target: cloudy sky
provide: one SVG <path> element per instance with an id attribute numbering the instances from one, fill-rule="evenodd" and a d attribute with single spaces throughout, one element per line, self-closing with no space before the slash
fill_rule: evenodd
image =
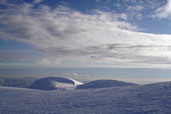
<path id="1" fill-rule="evenodd" d="M 81 68 L 83 67 L 90 68 L 98 67 L 107 68 L 171 68 L 171 0 L 0 0 L 0 68 L 33 67 L 68 67 Z"/>

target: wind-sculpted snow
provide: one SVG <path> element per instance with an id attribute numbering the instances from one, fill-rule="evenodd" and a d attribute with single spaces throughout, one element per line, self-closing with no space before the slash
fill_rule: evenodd
<path id="1" fill-rule="evenodd" d="M 78 85 L 83 83 L 78 82 L 78 81 L 67 78 L 59 77 L 48 77 L 46 78 L 42 78 L 37 80 L 30 85 L 29 88 L 32 89 L 48 90 L 61 89 L 65 89 L 74 88 Z"/>
<path id="2" fill-rule="evenodd" d="M 77 86 L 76 89 L 86 89 L 101 88 L 116 87 L 127 86 L 136 85 L 132 83 L 122 82 L 123 81 L 110 80 L 96 80 L 94 81 L 93 81 L 80 85 Z"/>
<path id="3" fill-rule="evenodd" d="M 42 90 L 22 89 L 10 88 L 4 87 L 0 87 L 0 114 L 171 114 L 171 82 L 164 83 L 160 83 L 147 85 L 139 85 L 131 86 L 117 87 L 98 89 L 74 90 L 60 90 L 46 91 Z"/>

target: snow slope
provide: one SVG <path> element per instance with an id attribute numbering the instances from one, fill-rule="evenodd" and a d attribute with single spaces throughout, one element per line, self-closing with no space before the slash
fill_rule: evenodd
<path id="1" fill-rule="evenodd" d="M 46 113 L 53 114 L 171 114 L 171 82 L 164 82 L 166 83 L 161 83 L 146 85 L 140 85 L 130 86 L 118 87 L 98 89 L 74 90 L 60 90 L 46 91 L 42 90 L 22 89 L 13 88 L 5 87 L 0 87 L 0 114 L 48 114 Z"/>
<path id="2" fill-rule="evenodd" d="M 37 80 L 30 85 L 29 88 L 32 89 L 48 90 L 61 89 L 74 89 L 77 85 L 82 84 L 82 83 L 72 79 L 61 77 L 45 77 L 47 78 L 42 78 Z"/>
<path id="3" fill-rule="evenodd" d="M 124 81 L 110 80 L 96 80 L 94 81 L 93 81 L 80 85 L 77 86 L 76 89 L 86 89 L 101 88 L 116 87 L 127 86 L 136 85 L 132 83 L 122 82 Z"/>

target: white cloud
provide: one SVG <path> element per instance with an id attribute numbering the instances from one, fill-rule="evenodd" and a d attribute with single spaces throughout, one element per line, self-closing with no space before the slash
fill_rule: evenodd
<path id="1" fill-rule="evenodd" d="M 39 3 L 43 1 L 44 0 L 34 0 L 34 3 Z"/>
<path id="2" fill-rule="evenodd" d="M 53 58 L 47 58 L 49 57 L 45 58 L 40 58 L 40 59 L 36 61 L 36 65 L 37 64 L 43 67 L 54 67 L 59 65 L 60 63 L 61 62 L 57 59 Z"/>
<path id="3" fill-rule="evenodd" d="M 169 66 L 171 62 L 171 52 L 170 48 L 171 40 L 171 35 L 160 35 L 137 32 L 138 28 L 129 23 L 125 21 L 120 21 L 120 18 L 125 18 L 126 20 L 126 15 L 122 14 L 122 15 L 117 14 L 108 12 L 96 11 L 86 14 L 61 6 L 57 8 L 52 10 L 47 6 L 42 6 L 38 9 L 34 9 L 31 4 L 25 4 L 16 8 L 10 8 L 5 11 L 1 10 L 2 14 L 0 17 L 0 24 L 4 27 L 0 27 L 0 38 L 7 40 L 12 40 L 27 43 L 35 47 L 39 51 L 49 56 L 40 57 L 40 59 L 35 61 L 38 65 L 49 66 L 96 66 L 105 64 L 110 66 L 115 65 L 122 64 L 123 66 L 126 64 L 130 66 L 152 66 L 154 67 L 158 65 Z"/>
<path id="4" fill-rule="evenodd" d="M 129 10 L 140 11 L 144 8 L 142 6 L 138 5 L 134 6 L 130 6 L 126 9 Z"/>
<path id="5" fill-rule="evenodd" d="M 155 13 L 154 17 L 165 18 L 170 17 L 171 15 L 171 0 L 168 0 L 166 5 L 161 7 L 156 10 L 156 15 Z"/>

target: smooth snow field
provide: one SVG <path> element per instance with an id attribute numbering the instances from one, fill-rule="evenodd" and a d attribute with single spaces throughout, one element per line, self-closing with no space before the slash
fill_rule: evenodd
<path id="1" fill-rule="evenodd" d="M 25 89 L 5 87 L 0 87 L 0 114 L 171 114 L 171 82 L 166 82 L 164 83 L 160 83 L 145 85 L 135 85 L 131 86 L 117 87 L 98 89 L 73 90 L 58 90 L 58 89 L 50 91 L 48 90 L 39 90 Z"/>

